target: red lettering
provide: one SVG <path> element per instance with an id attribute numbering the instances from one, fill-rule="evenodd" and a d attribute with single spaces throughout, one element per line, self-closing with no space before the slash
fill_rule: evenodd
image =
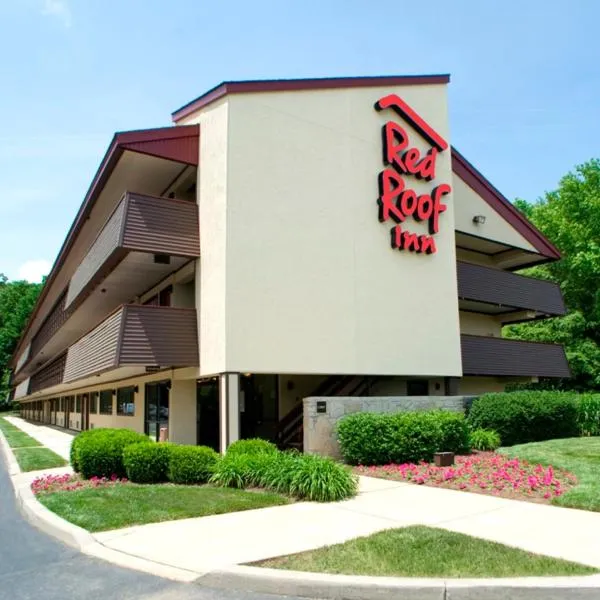
<path id="1" fill-rule="evenodd" d="M 411 251 L 421 252 L 421 249 L 419 241 L 419 235 L 405 231 L 403 234 L 403 249 Z"/>
<path id="2" fill-rule="evenodd" d="M 419 167 L 420 152 L 417 148 L 411 147 L 405 152 L 403 156 L 403 160 L 406 170 L 411 174 L 417 174 Z"/>
<path id="3" fill-rule="evenodd" d="M 416 214 L 414 218 L 418 221 L 428 220 L 432 216 L 433 210 L 433 201 L 430 195 L 424 194 L 419 197 L 419 201 L 417 210 Z"/>
<path id="4" fill-rule="evenodd" d="M 404 189 L 405 185 L 403 179 L 395 170 L 389 168 L 382 171 L 379 175 L 379 188 L 380 196 L 378 200 L 379 208 L 379 219 L 381 223 L 391 217 L 397 223 L 405 221 L 405 216 L 397 206 L 395 200 Z"/>
<path id="5" fill-rule="evenodd" d="M 426 235 L 422 235 L 419 237 L 420 245 L 420 252 L 423 252 L 427 254 L 433 254 L 437 252 L 437 250 L 434 238 Z"/>
<path id="6" fill-rule="evenodd" d="M 383 164 L 395 166 L 401 173 L 405 173 L 406 169 L 402 161 L 401 156 L 402 151 L 407 148 L 409 141 L 406 131 L 397 123 L 390 121 L 383 126 Z"/>
<path id="7" fill-rule="evenodd" d="M 439 232 L 439 215 L 447 210 L 447 206 L 441 202 L 441 198 L 451 192 L 451 186 L 447 184 L 442 184 L 433 189 L 431 196 L 433 201 L 433 211 L 429 221 L 429 232 L 432 234 Z"/>
<path id="8" fill-rule="evenodd" d="M 402 230 L 400 225 L 396 225 L 390 230 L 391 236 L 391 247 L 394 249 L 401 249 L 402 245 Z"/>
<path id="9" fill-rule="evenodd" d="M 431 148 L 423 159 L 420 163 L 419 167 L 419 171 L 415 174 L 417 178 L 421 178 L 429 181 L 435 178 L 436 158 L 437 158 L 438 150 L 435 148 Z"/>
<path id="10" fill-rule="evenodd" d="M 399 199 L 399 203 L 400 209 L 405 217 L 409 216 L 413 214 L 417 208 L 418 204 L 418 199 L 416 193 L 411 189 L 407 189 L 402 192 Z"/>

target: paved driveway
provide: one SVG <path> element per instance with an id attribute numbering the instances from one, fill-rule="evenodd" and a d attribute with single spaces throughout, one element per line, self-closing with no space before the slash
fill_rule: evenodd
<path id="1" fill-rule="evenodd" d="M 0 454 L 0 600 L 110 600 L 114 599 L 175 600 L 199 599 L 206 600 L 272 600 L 278 597 L 211 590 L 191 584 L 180 584 L 134 571 L 113 566 L 108 563 L 88 557 L 42 533 L 28 524 L 17 509 L 4 458 Z"/>

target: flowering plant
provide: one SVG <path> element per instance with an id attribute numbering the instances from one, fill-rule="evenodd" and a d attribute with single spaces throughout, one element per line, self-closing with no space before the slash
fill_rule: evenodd
<path id="1" fill-rule="evenodd" d="M 45 475 L 37 478 L 32 482 L 31 487 L 32 491 L 36 495 L 61 491 L 73 491 L 81 489 L 90 488 L 106 487 L 128 482 L 126 478 L 119 478 L 113 474 L 110 478 L 102 477 L 93 477 L 88 480 L 82 479 L 79 475 L 71 474 L 65 474 L 63 475 Z"/>
<path id="2" fill-rule="evenodd" d="M 567 471 L 539 464 L 532 464 L 525 461 L 491 452 L 482 452 L 473 455 L 456 457 L 456 464 L 449 467 L 440 467 L 424 462 L 418 463 L 390 464 L 382 466 L 358 467 L 357 471 L 363 475 L 403 481 L 423 485 L 428 485 L 526 500 L 543 502 L 562 495 L 577 483 L 576 476 Z"/>

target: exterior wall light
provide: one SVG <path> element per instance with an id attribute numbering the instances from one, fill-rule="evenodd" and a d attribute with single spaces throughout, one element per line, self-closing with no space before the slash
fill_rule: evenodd
<path id="1" fill-rule="evenodd" d="M 477 225 L 483 225 L 485 222 L 486 221 L 486 217 L 483 215 L 475 215 L 473 218 L 473 223 L 475 223 Z"/>

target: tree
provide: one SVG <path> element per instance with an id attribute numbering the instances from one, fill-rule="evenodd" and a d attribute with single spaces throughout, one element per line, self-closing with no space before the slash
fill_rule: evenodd
<path id="1" fill-rule="evenodd" d="M 562 260 L 528 269 L 527 274 L 557 282 L 561 287 L 569 313 L 564 317 L 506 327 L 506 337 L 563 343 L 573 374 L 573 379 L 561 382 L 561 386 L 582 389 L 600 389 L 600 160 L 594 159 L 579 166 L 562 178 L 557 190 L 548 193 L 534 204 L 521 200 L 515 201 L 515 206 L 529 219 L 557 246 L 562 255 Z"/>
<path id="2" fill-rule="evenodd" d="M 17 281 L 9 282 L 5 275 L 0 273 L 0 406 L 4 403 L 8 392 L 8 385 L 10 373 L 9 366 L 10 360 L 39 295 L 43 284 L 35 284 L 24 281 Z"/>

